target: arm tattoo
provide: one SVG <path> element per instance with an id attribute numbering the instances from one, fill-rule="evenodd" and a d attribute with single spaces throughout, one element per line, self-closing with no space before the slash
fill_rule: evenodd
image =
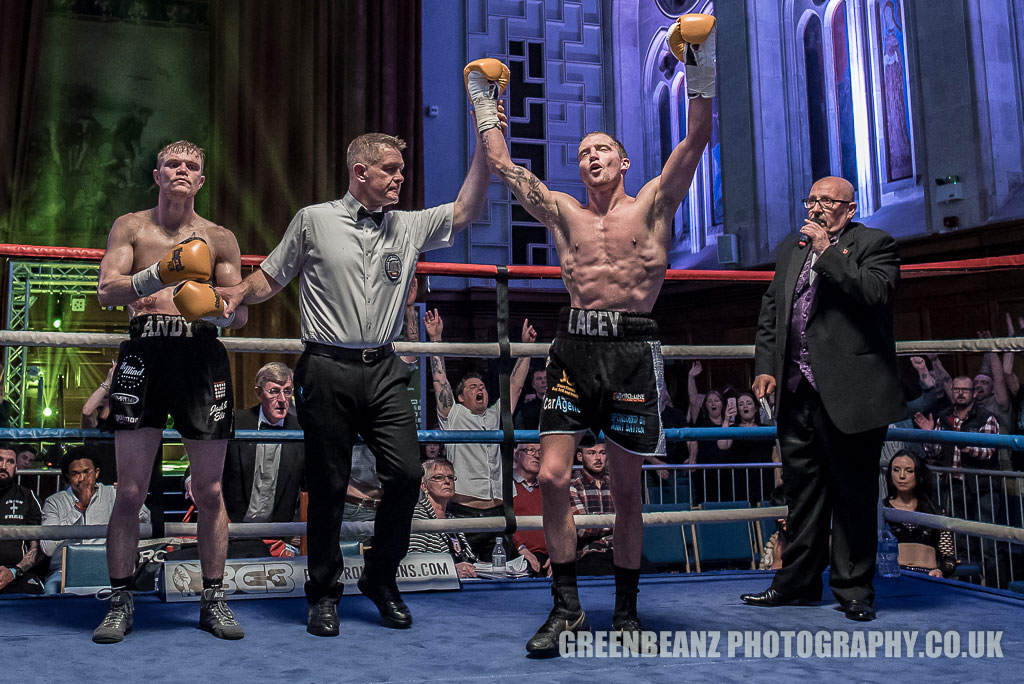
<path id="1" fill-rule="evenodd" d="M 431 356 L 431 369 L 433 377 L 439 382 L 447 382 L 444 362 L 442 358 L 438 356 Z"/>
<path id="2" fill-rule="evenodd" d="M 454 399 L 450 385 L 446 382 L 441 389 L 438 397 L 443 409 L 448 410 L 454 405 Z"/>
<path id="3" fill-rule="evenodd" d="M 521 357 L 516 360 L 512 373 L 514 375 L 522 369 L 523 365 L 529 363 L 529 357 Z"/>
<path id="4" fill-rule="evenodd" d="M 407 341 L 414 342 L 419 341 L 419 318 L 414 306 L 409 306 L 406 310 L 405 340 Z"/>

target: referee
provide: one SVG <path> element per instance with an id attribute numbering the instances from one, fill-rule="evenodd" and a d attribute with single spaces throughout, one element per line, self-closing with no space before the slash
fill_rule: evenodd
<path id="1" fill-rule="evenodd" d="M 281 242 L 254 273 L 236 287 L 220 288 L 228 315 L 236 306 L 266 301 L 299 275 L 301 331 L 305 349 L 295 369 L 296 407 L 304 434 L 309 493 L 308 527 L 309 575 L 305 590 L 309 606 L 307 631 L 318 636 L 338 636 L 337 604 L 344 588 L 339 580 L 343 565 L 339 539 L 354 442 L 360 434 L 375 457 L 383 494 L 376 514 L 374 544 L 365 557 L 365 569 L 357 587 L 376 604 L 385 627 L 410 628 L 413 619 L 395 584 L 398 565 L 406 553 L 421 474 L 414 413 L 407 392 L 410 375 L 406 364 L 394 353 L 393 342 L 400 333 L 407 295 L 420 251 L 452 246 L 455 234 L 464 228 L 481 212 L 490 176 L 479 142 L 466 178 L 455 202 L 419 211 L 381 211 L 398 202 L 402 181 L 404 140 L 388 135 L 370 132 L 353 140 L 346 151 L 350 185 L 344 198 L 300 209 L 289 225 Z"/>

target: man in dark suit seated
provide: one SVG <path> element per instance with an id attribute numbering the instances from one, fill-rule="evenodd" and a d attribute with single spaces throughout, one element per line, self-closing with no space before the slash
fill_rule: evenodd
<path id="1" fill-rule="evenodd" d="M 222 479 L 222 487 L 226 511 L 230 522 L 291 522 L 298 519 L 300 491 L 305 488 L 305 464 L 303 441 L 265 443 L 232 439 L 228 444 Z M 289 413 L 293 394 L 293 373 L 284 363 L 272 362 L 263 366 L 256 374 L 255 392 L 260 403 L 249 408 L 235 410 L 235 430 L 301 429 L 295 415 Z M 232 540 L 228 557 L 260 557 L 269 555 L 265 544 L 259 540 Z"/>
<path id="2" fill-rule="evenodd" d="M 263 443 L 237 440 L 232 440 L 228 447 L 222 483 L 227 513 L 231 522 L 290 522 L 298 519 L 299 495 L 304 486 L 304 449 L 301 441 Z M 296 417 L 289 412 L 293 393 L 292 371 L 282 362 L 270 362 L 257 371 L 255 390 L 260 403 L 247 409 L 235 410 L 235 426 L 237 430 L 276 429 L 301 430 Z"/>

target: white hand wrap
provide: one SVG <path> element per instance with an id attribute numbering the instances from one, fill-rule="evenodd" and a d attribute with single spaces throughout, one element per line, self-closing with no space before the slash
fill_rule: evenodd
<path id="1" fill-rule="evenodd" d="M 138 297 L 145 297 L 153 294 L 164 288 L 166 285 L 161 279 L 159 275 L 159 262 L 132 275 L 132 285 Z"/>
<path id="2" fill-rule="evenodd" d="M 202 320 L 210 322 L 220 327 L 229 327 L 235 319 L 236 311 L 232 311 L 231 315 L 218 317 L 208 316 L 201 319 Z"/>
<path id="3" fill-rule="evenodd" d="M 711 98 L 715 97 L 716 85 L 716 28 L 713 28 L 705 41 L 698 45 L 687 43 L 686 50 L 685 71 L 688 94 L 690 98 L 698 97 Z"/>

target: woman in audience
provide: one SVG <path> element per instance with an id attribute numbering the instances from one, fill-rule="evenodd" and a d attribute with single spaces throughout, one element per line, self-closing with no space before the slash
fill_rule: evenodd
<path id="1" fill-rule="evenodd" d="M 956 567 L 955 552 L 951 533 L 909 523 L 888 522 L 890 527 L 899 544 L 898 564 L 904 569 L 924 572 L 935 577 L 951 577 Z M 930 477 L 927 465 L 919 456 L 902 449 L 895 454 L 889 463 L 886 480 L 887 496 L 883 502 L 884 506 L 901 510 L 938 514 L 943 514 L 934 503 L 930 493 Z"/>
<path id="2" fill-rule="evenodd" d="M 771 469 L 741 469 L 733 471 L 735 483 L 732 500 L 740 501 L 747 500 L 753 505 L 768 500 L 775 486 L 775 471 Z M 773 461 L 774 440 L 733 440 L 725 456 L 727 462 L 739 464 L 768 463 Z M 735 427 L 762 427 L 758 403 L 752 392 L 746 391 L 740 393 L 736 399 L 736 418 Z M 723 473 L 724 480 L 727 473 Z"/>
<path id="3" fill-rule="evenodd" d="M 423 477 L 420 485 L 423 495 L 417 503 L 413 513 L 413 519 L 446 519 L 446 506 L 455 493 L 454 484 L 456 479 L 453 464 L 445 458 L 436 458 L 423 461 Z M 462 532 L 432 532 L 410 534 L 409 552 L 432 553 L 449 553 L 455 561 L 458 577 L 476 577 L 476 572 L 473 564 L 477 559 Z"/>
<path id="4" fill-rule="evenodd" d="M 735 421 L 737 409 L 735 399 L 726 400 L 718 390 L 711 390 L 704 397 L 703 405 L 698 413 L 694 427 L 731 427 Z M 691 480 L 694 484 L 694 503 L 722 500 L 722 490 L 727 490 L 730 497 L 732 492 L 730 471 L 711 468 L 698 470 L 691 473 Z M 727 463 L 732 440 L 703 440 L 690 444 L 696 444 L 696 448 L 691 448 L 691 459 L 687 462 L 702 465 Z"/>

